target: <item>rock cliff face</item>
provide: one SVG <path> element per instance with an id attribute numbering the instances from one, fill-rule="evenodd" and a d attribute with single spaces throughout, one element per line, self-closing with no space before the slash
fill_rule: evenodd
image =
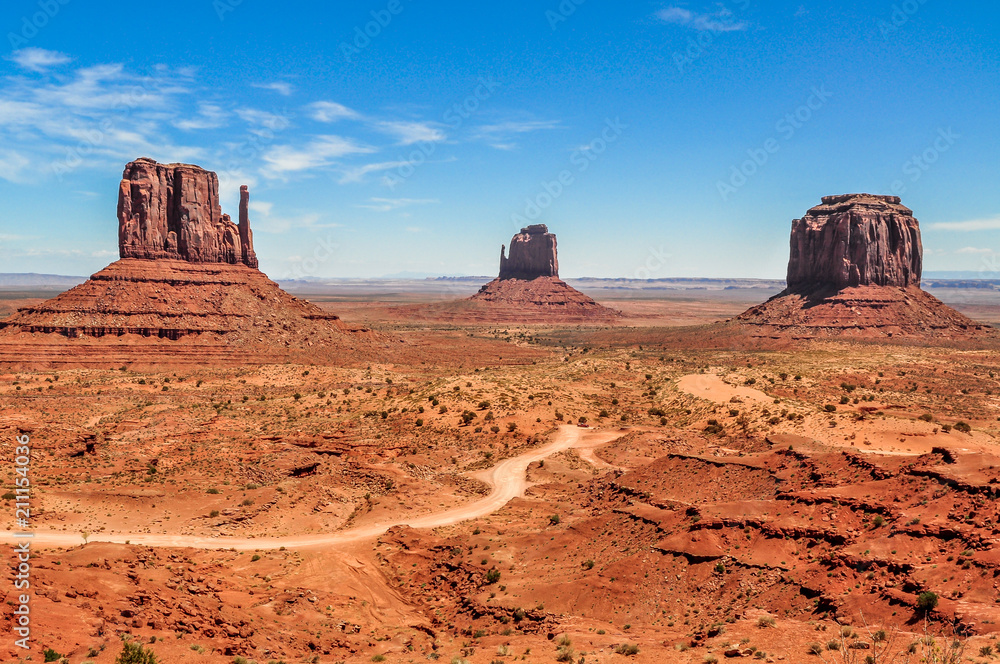
<path id="1" fill-rule="evenodd" d="M 239 226 L 220 210 L 218 176 L 197 166 L 182 164 L 160 164 L 148 158 L 141 158 L 126 165 L 120 186 L 118 208 L 120 257 L 126 258 L 183 260 L 196 263 L 243 264 L 257 269 L 258 263 L 254 252 L 248 212 L 249 194 L 245 185 L 241 190 L 240 221 Z"/>
<path id="2" fill-rule="evenodd" d="M 922 248 L 918 223 L 911 210 L 901 205 L 900 197 L 853 194 L 823 197 L 822 205 L 812 208 L 803 218 L 793 221 L 791 235 L 791 249 L 787 275 L 788 289 L 801 292 L 830 287 L 837 288 L 865 286 L 919 286 L 921 278 Z"/>
<path id="3" fill-rule="evenodd" d="M 558 277 L 558 265 L 556 235 L 549 233 L 546 225 L 534 225 L 521 229 L 520 233 L 514 236 L 511 241 L 509 256 L 505 256 L 505 246 L 501 250 L 499 279 L 504 280 L 512 279 L 531 280 L 541 277 Z"/>

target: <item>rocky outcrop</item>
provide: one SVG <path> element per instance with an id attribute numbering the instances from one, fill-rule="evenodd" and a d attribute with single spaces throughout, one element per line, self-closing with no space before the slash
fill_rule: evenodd
<path id="1" fill-rule="evenodd" d="M 502 246 L 500 258 L 500 272 L 498 278 L 485 285 L 470 300 L 475 307 L 455 312 L 468 319 L 496 322 L 569 322 L 610 321 L 620 316 L 620 312 L 603 306 L 559 279 L 556 236 L 549 232 L 546 225 L 529 225 L 511 239 L 509 256 L 505 254 L 507 248 Z"/>
<path id="2" fill-rule="evenodd" d="M 902 205 L 899 197 L 852 194 L 822 198 L 823 203 L 792 223 L 790 256 L 786 289 L 766 302 L 751 308 L 736 318 L 734 323 L 751 327 L 753 335 L 778 339 L 828 337 L 874 338 L 895 337 L 911 338 L 974 339 L 989 334 L 989 329 L 949 307 L 921 289 L 922 249 L 919 225 L 911 210 Z"/>
<path id="3" fill-rule="evenodd" d="M 803 218 L 792 221 L 791 249 L 787 275 L 787 287 L 794 292 L 806 292 L 820 288 L 838 288 L 865 286 L 920 286 L 922 251 L 919 226 L 910 209 L 902 205 L 899 197 L 862 194 L 823 197 L 822 205 L 812 208 Z"/>
<path id="4" fill-rule="evenodd" d="M 558 277 L 558 266 L 556 236 L 548 232 L 547 226 L 539 224 L 522 228 L 520 233 L 514 236 L 511 241 L 509 255 L 505 255 L 505 247 L 501 247 L 499 279 L 504 280 L 512 279 L 531 280 L 541 277 Z"/>
<path id="5" fill-rule="evenodd" d="M 216 174 L 196 166 L 184 164 L 159 164 L 152 159 L 141 158 L 126 165 L 120 185 L 118 207 L 120 257 L 126 258 L 183 260 L 196 263 L 243 264 L 256 269 L 258 262 L 254 252 L 248 212 L 249 194 L 245 186 L 241 188 L 240 224 L 234 224 L 229 216 L 222 214 L 219 199 L 219 182 Z"/>

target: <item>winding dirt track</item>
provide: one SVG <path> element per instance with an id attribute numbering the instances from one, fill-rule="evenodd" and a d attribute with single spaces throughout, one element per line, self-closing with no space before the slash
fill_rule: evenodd
<path id="1" fill-rule="evenodd" d="M 92 534 L 87 542 L 129 543 L 142 546 L 180 548 L 255 550 L 271 550 L 283 547 L 297 550 L 327 548 L 376 538 L 391 528 L 402 525 L 426 529 L 450 525 L 489 514 L 499 510 L 513 498 L 523 496 L 529 485 L 526 478 L 526 470 L 531 463 L 567 449 L 576 448 L 591 449 L 621 436 L 617 431 L 591 430 L 565 424 L 546 445 L 521 455 L 504 460 L 492 468 L 471 475 L 488 484 L 492 490 L 487 496 L 474 502 L 444 511 L 363 526 L 333 533 L 272 538 L 203 537 L 178 535 L 155 535 L 142 533 Z M 55 531 L 33 531 L 32 547 L 78 546 L 85 543 L 81 534 Z M 6 531 L 0 541 L 8 542 L 22 541 Z"/>

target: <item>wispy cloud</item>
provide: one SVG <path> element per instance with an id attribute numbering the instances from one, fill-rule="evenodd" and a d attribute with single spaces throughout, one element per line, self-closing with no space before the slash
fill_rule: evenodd
<path id="1" fill-rule="evenodd" d="M 736 20 L 732 11 L 724 7 L 720 7 L 717 11 L 709 13 L 701 13 L 675 6 L 670 6 L 656 12 L 655 16 L 661 21 L 686 27 L 699 31 L 725 32 L 744 31 L 750 26 L 747 22 Z"/>
<path id="2" fill-rule="evenodd" d="M 1000 216 L 997 217 L 955 222 L 939 222 L 930 224 L 926 227 L 930 230 L 936 230 L 962 232 L 982 231 L 991 230 L 1000 230 Z"/>
<path id="3" fill-rule="evenodd" d="M 330 123 L 345 119 L 355 119 L 360 117 L 358 113 L 343 105 L 335 102 L 325 101 L 320 101 L 307 105 L 306 110 L 312 119 L 319 122 Z"/>
<path id="4" fill-rule="evenodd" d="M 284 96 L 290 96 L 295 90 L 294 86 L 289 83 L 282 81 L 277 81 L 273 82 L 252 84 L 254 88 L 272 91 Z"/>
<path id="5" fill-rule="evenodd" d="M 522 135 L 539 131 L 557 130 L 565 127 L 557 120 L 544 120 L 526 119 L 524 120 L 508 120 L 479 126 L 472 135 L 473 139 L 486 141 L 491 147 L 501 150 L 515 150 L 518 146 L 517 137 Z"/>
<path id="6" fill-rule="evenodd" d="M 989 248 L 975 247 L 963 247 L 955 251 L 956 254 L 991 254 L 995 252 Z"/>
<path id="7" fill-rule="evenodd" d="M 363 181 L 364 177 L 371 173 L 381 172 L 398 168 L 408 165 L 409 161 L 390 161 L 373 163 L 345 170 L 339 182 L 343 184 L 358 182 Z"/>
<path id="8" fill-rule="evenodd" d="M 268 177 L 281 177 L 288 173 L 312 170 L 327 167 L 335 163 L 337 159 L 349 155 L 375 152 L 373 148 L 359 144 L 350 139 L 334 135 L 320 135 L 302 147 L 295 147 L 287 145 L 275 146 L 264 153 L 263 159 L 266 163 L 263 173 Z"/>
<path id="9" fill-rule="evenodd" d="M 226 125 L 229 113 L 216 104 L 200 103 L 197 116 L 177 121 L 173 124 L 178 128 L 187 131 L 198 130 L 215 129 Z"/>
<path id="10" fill-rule="evenodd" d="M 50 68 L 66 64 L 73 60 L 68 55 L 58 52 L 32 47 L 16 50 L 6 58 L 22 68 L 38 73 L 43 73 Z"/>
<path id="11" fill-rule="evenodd" d="M 410 206 L 417 205 L 438 204 L 440 201 L 436 199 L 415 199 L 403 198 L 393 199 L 372 197 L 368 204 L 360 204 L 355 207 L 374 210 L 380 212 L 387 212 Z"/>
<path id="12" fill-rule="evenodd" d="M 421 142 L 438 142 L 446 140 L 446 135 L 434 123 L 420 122 L 390 121 L 376 123 L 375 128 L 383 133 L 396 137 L 400 145 L 409 145 Z"/>

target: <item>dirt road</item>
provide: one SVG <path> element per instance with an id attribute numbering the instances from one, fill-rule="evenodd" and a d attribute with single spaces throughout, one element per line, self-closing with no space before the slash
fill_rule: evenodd
<path id="1" fill-rule="evenodd" d="M 529 485 L 525 476 L 529 464 L 569 448 L 583 448 L 590 449 L 620 437 L 620 432 L 578 428 L 570 425 L 563 425 L 548 444 L 524 454 L 504 460 L 492 468 L 471 475 L 488 484 L 492 490 L 487 496 L 474 502 L 444 511 L 363 526 L 328 534 L 293 536 L 278 538 L 199 537 L 179 535 L 154 535 L 141 533 L 103 534 L 91 534 L 87 542 L 129 543 L 143 546 L 212 549 L 271 550 L 283 547 L 299 550 L 324 548 L 374 539 L 393 527 L 401 525 L 424 529 L 450 525 L 489 514 L 499 510 L 512 499 L 524 495 Z M 76 546 L 85 543 L 80 533 L 52 531 L 35 531 L 32 540 L 33 547 Z M 5 532 L 1 540 L 8 543 L 16 540 L 10 532 Z"/>

